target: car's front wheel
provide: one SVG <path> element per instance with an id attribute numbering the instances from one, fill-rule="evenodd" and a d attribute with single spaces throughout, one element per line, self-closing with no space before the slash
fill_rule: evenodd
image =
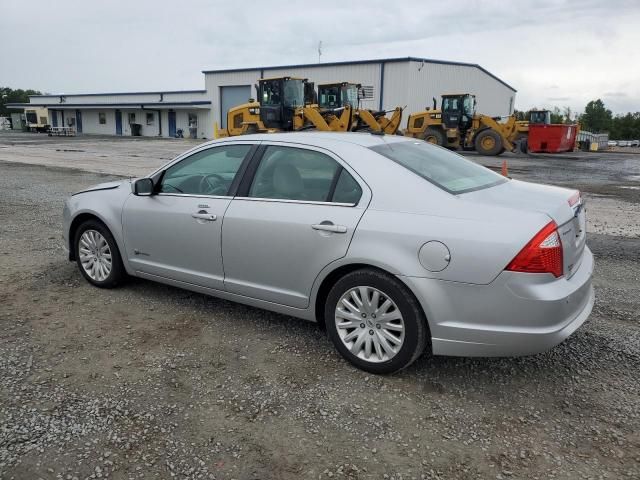
<path id="1" fill-rule="evenodd" d="M 341 278 L 333 287 L 328 295 L 325 307 L 325 321 L 329 335 L 338 350 L 349 362 L 366 371 L 381 374 L 395 372 L 407 367 L 423 353 L 428 340 L 428 326 L 420 305 L 405 285 L 392 276 L 373 269 L 365 269 L 352 272 Z"/>
<path id="2" fill-rule="evenodd" d="M 118 285 L 125 276 L 125 272 L 117 245 L 113 237 L 105 225 L 96 220 L 88 220 L 79 227 L 75 235 L 75 244 L 76 260 L 81 273 L 93 285 L 103 288 L 112 288 Z"/>

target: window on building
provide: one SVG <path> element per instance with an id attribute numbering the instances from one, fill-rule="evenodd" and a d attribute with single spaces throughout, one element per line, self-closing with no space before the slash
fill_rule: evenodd
<path id="1" fill-rule="evenodd" d="M 197 118 L 197 114 L 193 113 L 189 113 L 188 116 L 188 123 L 190 128 L 196 128 L 198 124 Z"/>
<path id="2" fill-rule="evenodd" d="M 146 125 L 153 125 L 154 121 L 154 114 L 152 113 L 146 113 Z"/>
<path id="3" fill-rule="evenodd" d="M 99 112 L 98 114 L 99 120 L 99 124 L 104 125 L 106 124 L 106 113 L 104 112 Z"/>
<path id="4" fill-rule="evenodd" d="M 128 114 L 129 124 L 133 124 L 136 123 L 136 114 L 134 113 L 130 113 Z"/>

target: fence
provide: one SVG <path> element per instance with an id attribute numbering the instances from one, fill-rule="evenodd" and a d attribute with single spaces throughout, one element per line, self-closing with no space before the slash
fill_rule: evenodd
<path id="1" fill-rule="evenodd" d="M 588 150 L 606 150 L 608 146 L 608 141 L 609 139 L 608 134 L 597 134 L 582 130 L 577 134 L 577 141 L 581 148 Z"/>

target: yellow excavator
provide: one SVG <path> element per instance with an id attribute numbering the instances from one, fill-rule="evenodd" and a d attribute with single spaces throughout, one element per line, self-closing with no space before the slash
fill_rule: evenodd
<path id="1" fill-rule="evenodd" d="M 305 79 L 293 77 L 277 77 L 279 78 L 260 79 L 257 86 L 258 101 L 251 100 L 247 103 L 231 108 L 227 113 L 227 127 L 220 129 L 216 123 L 214 130 L 215 138 L 219 138 L 254 133 L 271 133 L 285 131 L 297 131 L 311 128 L 322 131 L 349 131 L 353 122 L 353 110 L 349 104 L 333 108 L 320 108 L 316 103 L 314 85 Z"/>
<path id="2" fill-rule="evenodd" d="M 318 105 L 321 110 L 328 110 L 337 108 L 341 106 L 349 105 L 353 111 L 353 122 L 349 130 L 352 131 L 368 131 L 389 134 L 395 134 L 398 130 L 401 124 L 403 109 L 398 107 L 391 111 L 392 114 L 390 118 L 386 117 L 387 111 L 374 111 L 366 109 L 361 109 L 359 105 L 361 97 L 362 85 L 348 82 L 338 82 L 340 83 L 322 84 L 318 85 Z"/>
<path id="3" fill-rule="evenodd" d="M 506 150 L 515 151 L 519 145 L 524 144 L 522 140 L 527 138 L 529 122 L 517 121 L 514 115 L 507 116 L 504 122 L 501 117 L 494 117 L 476 113 L 476 100 L 474 94 L 457 94 L 442 95 L 441 108 L 437 110 L 435 97 L 433 101 L 433 108 L 412 114 L 409 117 L 404 135 L 422 139 L 435 144 L 453 149 L 475 150 L 482 155 L 499 155 Z"/>

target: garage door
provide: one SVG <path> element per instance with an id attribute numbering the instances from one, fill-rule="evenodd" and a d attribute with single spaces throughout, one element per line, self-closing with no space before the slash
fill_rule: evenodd
<path id="1" fill-rule="evenodd" d="M 228 86 L 220 87 L 220 106 L 221 126 L 226 129 L 227 123 L 227 113 L 229 109 L 236 106 L 247 102 L 251 96 L 251 85 L 242 85 L 240 86 Z"/>

